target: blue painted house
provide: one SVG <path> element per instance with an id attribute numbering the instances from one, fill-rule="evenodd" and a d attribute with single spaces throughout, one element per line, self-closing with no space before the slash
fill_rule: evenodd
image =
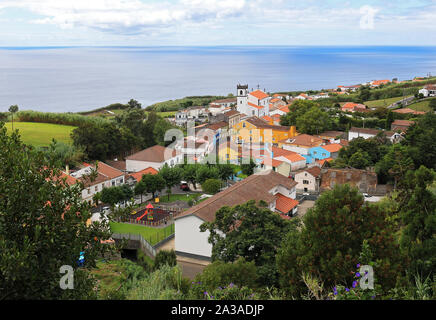
<path id="1" fill-rule="evenodd" d="M 309 164 L 313 163 L 316 160 L 321 160 L 325 159 L 330 158 L 330 152 L 319 146 L 311 148 L 310 148 L 307 155 L 302 155 L 305 159 L 306 157 L 306 163 Z"/>

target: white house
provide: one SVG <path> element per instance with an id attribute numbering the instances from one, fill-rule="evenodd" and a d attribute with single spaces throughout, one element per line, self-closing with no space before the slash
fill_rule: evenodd
<path id="1" fill-rule="evenodd" d="M 176 151 L 182 154 L 185 159 L 190 159 L 196 162 L 202 160 L 208 152 L 209 148 L 209 143 L 204 140 L 197 140 L 193 137 L 188 137 L 181 141 L 175 146 Z"/>
<path id="2" fill-rule="evenodd" d="M 213 105 L 218 105 L 222 106 L 226 108 L 230 107 L 237 104 L 237 98 L 235 97 L 232 98 L 229 98 L 212 101 L 210 104 Z"/>
<path id="3" fill-rule="evenodd" d="M 256 90 L 250 93 L 248 91 L 248 85 L 237 85 L 237 111 L 243 114 L 250 116 L 256 116 L 260 118 L 264 116 L 269 114 L 269 104 L 271 97 L 267 94 L 261 90 Z"/>
<path id="4" fill-rule="evenodd" d="M 320 146 L 324 143 L 322 139 L 318 137 L 305 134 L 301 134 L 296 137 L 280 141 L 279 142 L 279 146 L 286 150 L 289 150 L 297 153 L 301 155 L 308 155 L 311 148 L 315 147 Z"/>
<path id="5" fill-rule="evenodd" d="M 321 169 L 317 166 L 313 166 L 313 167 L 305 169 L 299 171 L 294 174 L 294 179 L 297 184 L 296 189 L 303 192 L 318 192 L 319 190 L 320 183 Z"/>
<path id="6" fill-rule="evenodd" d="M 350 141 L 354 139 L 359 137 L 363 137 L 365 139 L 371 138 L 376 136 L 380 131 L 375 129 L 365 128 L 363 128 L 351 127 L 348 133 L 348 140 Z"/>
<path id="7" fill-rule="evenodd" d="M 262 200 L 266 202 L 270 210 L 279 214 L 286 220 L 297 212 L 298 201 L 296 199 L 296 182 L 291 179 L 273 171 L 269 170 L 261 173 L 252 175 L 206 200 L 187 210 L 175 218 L 175 250 L 177 255 L 191 257 L 210 261 L 212 254 L 212 246 L 208 241 L 209 231 L 200 232 L 200 225 L 205 222 L 213 222 L 215 219 L 215 213 L 224 206 L 228 206 L 232 207 L 236 205 L 245 203 L 250 200 L 258 201 Z"/>
<path id="8" fill-rule="evenodd" d="M 432 97 L 436 96 L 436 85 L 433 85 L 429 84 L 431 85 L 426 85 L 423 89 L 419 90 L 419 93 L 421 93 L 425 96 L 423 97 Z"/>
<path id="9" fill-rule="evenodd" d="M 176 150 L 168 147 L 166 148 L 159 145 L 153 146 L 138 152 L 126 158 L 126 172 L 137 172 L 147 168 L 151 167 L 158 170 L 167 164 L 171 167 L 177 164 L 183 163 L 183 154 L 178 153 Z"/>
<path id="10" fill-rule="evenodd" d="M 121 171 L 103 162 L 98 162 L 98 166 L 87 164 L 81 169 L 74 172 L 68 173 L 70 174 L 65 173 L 68 178 L 67 182 L 71 185 L 81 181 L 85 187 L 82 191 L 82 199 L 90 203 L 90 205 L 93 201 L 93 198 L 96 193 L 101 192 L 103 188 L 115 186 L 119 186 L 125 183 L 125 174 Z M 91 177 L 92 172 L 97 169 L 97 173 L 95 177 Z"/>

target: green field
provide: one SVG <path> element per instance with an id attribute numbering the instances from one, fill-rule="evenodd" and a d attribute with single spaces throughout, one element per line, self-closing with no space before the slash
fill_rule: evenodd
<path id="1" fill-rule="evenodd" d="M 176 113 L 176 111 L 167 111 L 165 112 L 156 112 L 157 115 L 163 118 L 174 117 Z"/>
<path id="2" fill-rule="evenodd" d="M 168 225 L 167 227 L 163 228 L 149 227 L 141 225 L 132 224 L 124 223 L 110 222 L 111 231 L 114 233 L 135 234 L 139 234 L 140 235 L 151 244 L 153 245 L 163 240 L 169 236 L 174 233 L 174 224 Z"/>
<path id="3" fill-rule="evenodd" d="M 201 195 L 199 193 L 187 194 L 189 193 L 185 194 L 171 194 L 168 201 L 168 195 L 162 195 L 159 199 L 160 202 L 163 203 L 170 202 L 179 201 L 179 200 L 187 202 L 191 199 L 193 200 Z M 199 184 L 197 184 L 197 189 L 199 186 Z"/>
<path id="4" fill-rule="evenodd" d="M 429 108 L 429 104 L 431 100 L 431 99 L 427 100 L 426 100 L 412 104 L 408 106 L 407 107 L 414 110 L 419 111 L 424 111 L 426 112 L 431 110 L 430 106 Z"/>
<path id="5" fill-rule="evenodd" d="M 394 103 L 403 99 L 402 95 L 401 97 L 396 97 L 392 98 L 384 99 L 369 101 L 364 102 L 364 104 L 370 108 L 385 107 L 386 107 Z M 408 96 L 404 98 L 407 98 L 411 96 Z"/>
<path id="6" fill-rule="evenodd" d="M 14 130 L 18 129 L 21 136 L 22 141 L 27 144 L 35 146 L 48 146 L 51 142 L 53 138 L 60 142 L 70 144 L 71 142 L 70 134 L 75 127 L 71 126 L 43 123 L 29 122 L 14 122 Z M 6 123 L 6 127 L 10 132 L 12 127 L 12 122 Z"/>

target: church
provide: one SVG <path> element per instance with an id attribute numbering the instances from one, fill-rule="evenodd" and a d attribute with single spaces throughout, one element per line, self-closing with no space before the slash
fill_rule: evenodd
<path id="1" fill-rule="evenodd" d="M 269 104 L 271 97 L 263 91 L 258 89 L 249 93 L 248 85 L 243 85 L 237 84 L 237 111 L 243 114 L 250 116 L 255 116 L 260 118 L 269 114 Z"/>

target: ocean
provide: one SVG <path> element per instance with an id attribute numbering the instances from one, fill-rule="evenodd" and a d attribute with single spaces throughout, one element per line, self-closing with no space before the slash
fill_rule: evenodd
<path id="1" fill-rule="evenodd" d="M 94 109 L 118 102 L 125 103 L 133 97 L 145 107 L 156 102 L 191 96 L 236 94 L 236 84 L 248 84 L 250 89 L 260 88 L 270 92 L 335 88 L 339 85 L 351 85 L 377 79 L 392 79 L 407 80 L 417 76 L 436 75 L 436 47 L 311 47 L 283 46 L 253 47 L 220 46 L 215 47 L 0 47 L 0 111 L 6 111 L 10 105 L 17 104 L 21 110 L 35 110 L 53 112 L 76 112 Z"/>

